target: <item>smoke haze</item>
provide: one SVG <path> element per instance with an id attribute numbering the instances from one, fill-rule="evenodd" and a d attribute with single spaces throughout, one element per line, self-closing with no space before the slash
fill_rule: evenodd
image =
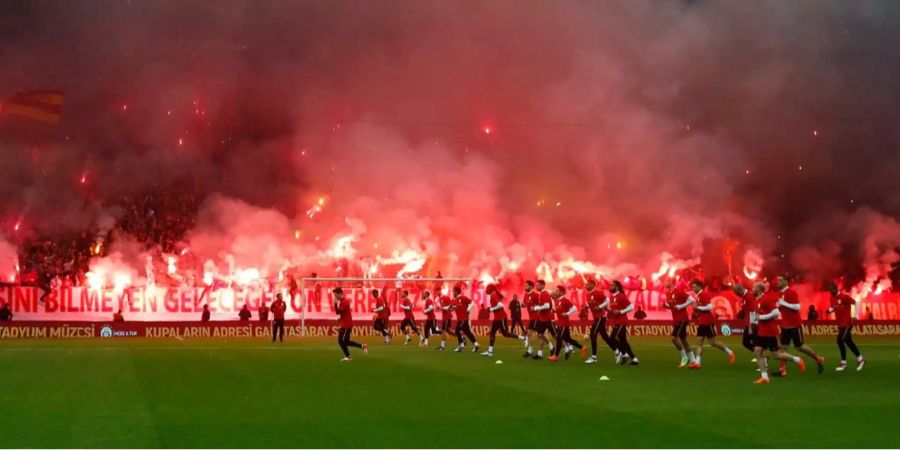
<path id="1" fill-rule="evenodd" d="M 533 273 L 540 263 L 585 267 L 614 275 L 657 272 L 663 251 L 682 261 L 700 257 L 708 240 L 734 239 L 740 242 L 739 267 L 748 249 L 762 255 L 764 271 L 791 271 L 820 279 L 843 274 L 873 283 L 891 272 L 900 245 L 897 131 L 900 62 L 900 4 L 889 1 L 625 1 L 599 2 L 495 1 L 490 2 L 238 1 L 8 1 L 0 5 L 0 95 L 38 88 L 62 89 L 67 94 L 62 124 L 39 138 L 0 140 L 0 209 L 8 242 L 14 241 L 13 222 L 49 232 L 97 226 L 122 217 L 117 199 L 184 183 L 199 191 L 202 207 L 186 240 L 198 265 L 209 258 L 221 269 L 231 254 L 235 265 L 276 273 L 285 265 L 326 268 L 343 259 L 400 267 L 428 254 L 422 273 L 467 276 L 518 270 Z M 144 254 L 121 235 L 115 250 L 141 274 Z M 10 137 L 23 129 L 0 117 Z"/>

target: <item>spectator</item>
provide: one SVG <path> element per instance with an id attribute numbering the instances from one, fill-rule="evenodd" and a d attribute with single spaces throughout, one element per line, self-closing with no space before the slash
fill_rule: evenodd
<path id="1" fill-rule="evenodd" d="M 6 302 L 0 309 L 0 322 L 7 322 L 12 321 L 13 314 L 10 308 L 9 302 Z"/>
<path id="2" fill-rule="evenodd" d="M 636 310 L 634 314 L 634 319 L 638 320 L 642 320 L 646 318 L 647 316 L 646 312 L 642 309 L 642 306 L 638 305 Z"/>
<path id="3" fill-rule="evenodd" d="M 262 300 L 262 302 L 258 309 L 258 312 L 259 320 L 264 322 L 269 320 L 268 319 L 269 313 L 269 309 L 266 305 L 264 300 Z"/>
<path id="4" fill-rule="evenodd" d="M 248 305 L 245 303 L 239 313 L 239 317 L 240 321 L 248 321 L 251 319 L 252 315 L 248 308 Z"/>
<path id="5" fill-rule="evenodd" d="M 874 316 L 869 307 L 866 307 L 866 313 L 865 318 L 870 321 L 874 320 Z"/>
<path id="6" fill-rule="evenodd" d="M 208 308 L 208 304 L 204 304 L 202 313 L 201 318 L 201 322 L 209 322 L 211 314 Z"/>
<path id="7" fill-rule="evenodd" d="M 121 309 L 120 309 L 115 313 L 113 315 L 113 322 L 124 322 L 125 320 Z"/>
<path id="8" fill-rule="evenodd" d="M 815 308 L 815 306 L 811 304 L 808 309 L 807 318 L 808 322 L 814 322 L 818 320 L 819 316 L 818 312 Z"/>

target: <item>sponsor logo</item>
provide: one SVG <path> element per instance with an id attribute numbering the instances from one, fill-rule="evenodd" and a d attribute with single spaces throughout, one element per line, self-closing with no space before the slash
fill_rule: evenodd
<path id="1" fill-rule="evenodd" d="M 115 337 L 133 337 L 138 336 L 137 330 L 124 330 L 126 331 L 112 329 L 111 327 L 107 325 L 100 329 L 100 337 L 104 338 Z"/>
<path id="2" fill-rule="evenodd" d="M 732 330 L 730 326 L 726 324 L 724 324 L 720 327 L 721 333 L 724 336 L 729 336 L 732 334 Z"/>

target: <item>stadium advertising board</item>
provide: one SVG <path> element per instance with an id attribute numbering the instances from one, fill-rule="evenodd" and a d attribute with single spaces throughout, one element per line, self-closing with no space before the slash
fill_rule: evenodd
<path id="1" fill-rule="evenodd" d="M 110 320 L 115 312 L 121 310 L 127 321 L 198 321 L 204 305 L 208 305 L 212 320 L 236 320 L 240 309 L 246 304 L 256 319 L 260 304 L 270 305 L 278 292 L 282 292 L 288 306 L 287 319 L 301 319 L 304 302 L 300 294 L 291 295 L 287 290 L 252 288 L 241 289 L 181 288 L 136 288 L 118 292 L 110 289 L 64 288 L 52 291 L 45 296 L 41 288 L 21 286 L 0 287 L 0 305 L 9 303 L 16 320 L 53 321 L 99 321 Z M 882 320 L 900 320 L 900 294 L 887 293 L 869 297 L 862 305 L 860 317 Z M 663 293 L 653 290 L 635 290 L 628 293 L 635 306 L 645 311 L 649 320 L 668 320 L 672 315 L 662 307 L 665 299 Z M 306 319 L 330 319 L 335 317 L 330 294 L 326 289 L 306 289 Z M 370 319 L 376 301 L 366 289 L 346 287 L 345 292 L 352 303 L 355 317 L 359 319 Z M 794 286 L 800 295 L 804 318 L 810 305 L 815 306 L 823 319 L 829 303 L 828 293 L 811 291 L 806 285 Z M 713 302 L 717 316 L 723 319 L 734 319 L 739 309 L 739 299 L 728 290 L 716 294 Z M 403 317 L 398 302 L 398 288 L 386 290 L 393 318 Z M 423 320 L 421 290 L 409 289 L 417 319 Z M 477 308 L 474 315 L 478 316 L 486 300 L 482 289 L 472 289 L 467 293 L 474 301 Z M 586 300 L 586 291 L 574 289 L 569 297 L 580 311 Z M 512 296 L 507 292 L 505 300 L 507 307 Z"/>
<path id="2" fill-rule="evenodd" d="M 70 322 L 48 321 L 25 321 L 21 322 L 9 322 L 0 324 L 0 339 L 45 339 L 97 338 L 102 339 L 135 338 L 189 339 L 202 338 L 270 338 L 270 322 L 254 321 L 247 322 L 235 321 L 207 322 Z M 854 333 L 860 336 L 883 336 L 900 337 L 900 321 L 864 321 L 857 324 Z M 670 321 L 645 320 L 632 322 L 629 333 L 633 336 L 668 336 L 673 329 Z M 306 322 L 306 336 L 319 337 L 337 336 L 338 328 L 334 320 L 314 319 Z M 835 336 L 839 330 L 833 321 L 823 321 L 804 325 L 805 332 L 809 335 Z M 743 331 L 741 323 L 736 321 L 719 322 L 718 332 L 723 336 L 740 335 Z M 288 340 L 302 337 L 302 327 L 298 320 L 288 320 L 284 331 Z M 376 336 L 370 321 L 356 321 L 353 333 L 358 336 Z M 490 329 L 490 321 L 473 321 L 473 332 L 481 337 L 487 335 Z M 589 330 L 590 323 L 586 321 L 575 321 L 573 331 L 576 336 L 586 336 Z M 393 334 L 399 335 L 399 322 L 393 322 L 391 326 Z M 693 324 L 689 331 L 693 335 L 697 329 Z"/>

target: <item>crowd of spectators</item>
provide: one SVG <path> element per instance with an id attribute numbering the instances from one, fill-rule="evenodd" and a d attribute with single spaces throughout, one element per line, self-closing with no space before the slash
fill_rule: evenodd
<path id="1" fill-rule="evenodd" d="M 123 205 L 125 212 L 118 220 L 116 225 L 119 230 L 129 234 L 149 248 L 158 247 L 162 252 L 169 253 L 175 251 L 176 244 L 181 241 L 189 230 L 194 226 L 200 203 L 199 198 L 191 187 L 181 187 L 160 192 L 156 191 L 142 194 L 132 198 L 126 198 Z"/>
<path id="2" fill-rule="evenodd" d="M 95 224 L 84 230 L 72 232 L 45 232 L 39 229 L 23 230 L 18 243 L 19 274 L 12 283 L 42 287 L 45 291 L 58 287 L 84 285 L 91 257 L 104 256 L 115 239 L 120 236 L 127 235 L 139 242 L 148 250 L 156 250 L 162 253 L 171 253 L 194 225 L 200 205 L 200 197 L 189 184 L 124 197 L 108 209 L 120 211 L 111 229 L 102 230 Z"/>

